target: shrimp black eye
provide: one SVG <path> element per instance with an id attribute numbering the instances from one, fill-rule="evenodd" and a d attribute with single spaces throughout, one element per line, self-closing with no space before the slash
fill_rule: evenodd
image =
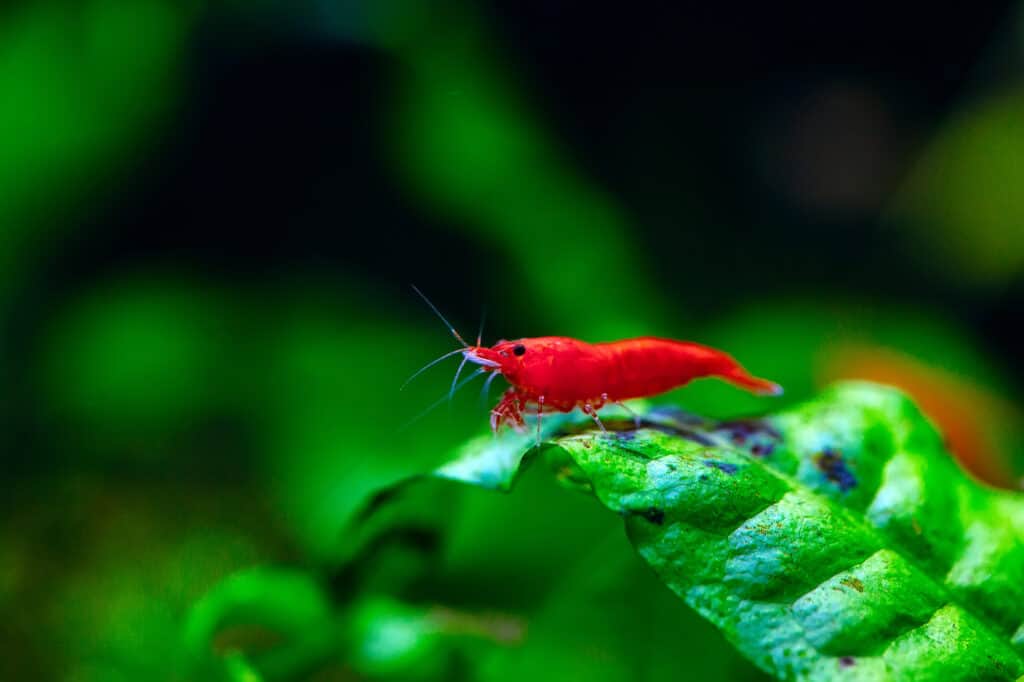
<path id="1" fill-rule="evenodd" d="M 518 344 L 513 347 L 513 353 L 517 356 L 521 356 L 525 354 L 526 350 L 525 346 L 521 344 Z"/>

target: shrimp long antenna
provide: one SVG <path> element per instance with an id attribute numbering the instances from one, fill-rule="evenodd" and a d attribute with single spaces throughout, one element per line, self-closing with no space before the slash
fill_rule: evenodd
<path id="1" fill-rule="evenodd" d="M 458 367 L 452 382 L 449 397 L 449 408 L 456 388 L 457 383 L 462 370 L 469 359 L 469 355 L 466 355 Z M 480 323 L 476 340 L 476 346 L 479 347 L 482 341 L 482 334 L 486 317 L 486 306 L 482 310 Z"/>
<path id="2" fill-rule="evenodd" d="M 464 347 L 469 348 L 469 344 L 465 341 L 452 325 L 447 320 L 434 304 L 414 285 L 410 285 L 415 292 L 420 296 L 441 320 L 452 334 Z"/>
<path id="3" fill-rule="evenodd" d="M 398 431 L 403 431 L 413 424 L 421 419 L 445 402 L 450 399 L 450 394 L 446 394 L 424 410 L 399 427 Z M 457 391 L 476 378 L 483 374 L 486 370 L 481 367 L 457 384 L 455 391 Z"/>
<path id="4" fill-rule="evenodd" d="M 440 362 L 456 354 L 464 352 L 464 349 L 458 348 L 441 356 L 430 362 L 418 370 L 403 383 L 399 390 L 403 390 L 410 382 L 422 373 Z"/>
<path id="5" fill-rule="evenodd" d="M 476 340 L 476 346 L 480 348 L 482 341 L 482 335 L 486 318 L 486 307 L 484 306 L 481 313 L 481 319 L 479 327 L 478 334 Z"/>

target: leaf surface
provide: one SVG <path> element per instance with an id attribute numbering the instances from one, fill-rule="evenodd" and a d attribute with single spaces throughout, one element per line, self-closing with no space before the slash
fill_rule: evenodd
<path id="1" fill-rule="evenodd" d="M 762 669 L 781 679 L 950 680 L 1016 680 L 1024 671 L 1021 654 L 1024 643 L 1024 503 L 1020 494 L 989 489 L 965 476 L 944 448 L 941 437 L 908 399 L 895 390 L 864 383 L 843 383 L 815 400 L 779 414 L 751 420 L 715 422 L 663 409 L 647 410 L 640 430 L 615 421 L 608 432 L 574 431 L 571 420 L 553 424 L 541 450 L 546 461 L 563 484 L 592 494 L 605 506 L 623 516 L 632 545 L 668 587 L 718 628 L 735 647 Z M 436 475 L 494 488 L 510 488 L 530 446 L 518 437 L 475 442 Z"/>
<path id="2" fill-rule="evenodd" d="M 287 647 L 253 660 L 252 672 L 278 679 L 299 679 L 314 661 L 330 655 L 384 677 L 444 679 L 450 652 L 468 623 L 490 643 L 471 646 L 475 679 L 544 679 L 543 671 L 605 679 L 673 679 L 680 673 L 704 668 L 673 639 L 692 636 L 694 627 L 663 612 L 671 593 L 639 590 L 611 557 L 615 543 L 592 555 L 600 525 L 553 531 L 552 512 L 585 517 L 585 507 L 559 505 L 560 495 L 530 497 L 531 485 L 517 489 L 516 482 L 531 462 L 542 458 L 560 484 L 592 496 L 623 518 L 630 543 L 663 584 L 711 623 L 750 661 L 767 673 L 785 680 L 1019 680 L 1024 672 L 1024 495 L 987 488 L 965 475 L 946 451 L 940 435 L 905 396 L 889 388 L 860 382 L 839 384 L 813 401 L 760 418 L 719 422 L 665 407 L 638 407 L 642 423 L 603 413 L 606 432 L 595 430 L 589 419 L 572 415 L 546 416 L 542 430 L 471 440 L 445 466 L 377 492 L 344 535 L 349 569 L 340 573 L 347 597 L 334 604 L 315 580 L 288 573 L 253 573 L 228 582 L 197 606 L 188 631 L 192 650 L 203 652 L 222 623 L 257 621 L 292 636 Z M 554 586 L 540 609 L 529 609 L 531 635 L 518 647 L 474 616 L 365 598 L 373 594 L 432 594 L 424 575 L 453 576 L 463 592 L 475 584 L 481 597 L 509 581 L 522 580 L 523 572 L 541 575 Z M 458 483 L 530 499 L 530 511 L 500 512 L 513 504 L 479 491 L 460 515 L 452 498 Z M 538 533 L 554 564 L 533 566 L 514 549 Z M 403 645 L 366 658 L 360 643 L 381 641 L 380 632 L 401 632 Z M 438 552 L 437 538 L 459 518 L 484 524 L 457 534 L 448 554 Z M 501 558 L 480 575 L 466 569 L 465 560 L 497 552 Z M 586 660 L 594 646 L 602 646 L 608 658 L 588 668 Z M 402 547 L 418 547 L 415 562 Z"/>

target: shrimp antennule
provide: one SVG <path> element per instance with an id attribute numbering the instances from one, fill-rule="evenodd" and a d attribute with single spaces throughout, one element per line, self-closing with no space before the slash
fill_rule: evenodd
<path id="1" fill-rule="evenodd" d="M 432 367 L 438 363 L 456 354 L 464 352 L 464 348 L 458 348 L 443 355 L 430 362 L 418 370 L 403 383 L 399 390 L 403 390 L 410 382 L 426 370 Z"/>
<path id="2" fill-rule="evenodd" d="M 464 355 L 463 359 L 459 365 L 452 381 L 450 390 L 448 398 L 450 403 L 454 395 L 461 371 L 469 360 L 468 356 Z"/>
<path id="3" fill-rule="evenodd" d="M 481 391 L 481 405 L 483 406 L 489 397 L 489 391 L 492 383 L 496 377 L 501 373 L 496 371 L 491 373 L 485 381 Z"/>
<path id="4" fill-rule="evenodd" d="M 420 296 L 441 320 L 452 334 L 464 347 L 469 348 L 469 344 L 465 341 L 452 325 L 447 320 L 434 304 L 414 285 L 410 285 L 415 292 Z"/>
<path id="5" fill-rule="evenodd" d="M 450 403 L 456 389 L 456 386 L 461 372 L 465 365 L 470 359 L 469 355 L 464 355 L 464 358 L 458 367 L 452 382 L 449 397 L 449 403 Z M 482 335 L 486 318 L 486 306 L 482 310 L 480 323 L 476 340 L 476 346 L 479 347 L 482 341 Z"/>
<path id="6" fill-rule="evenodd" d="M 483 306 L 481 313 L 481 319 L 476 340 L 476 345 L 477 347 L 481 346 L 482 340 L 482 334 L 484 329 L 484 325 L 486 320 L 486 312 L 487 314 L 486 306 Z"/>

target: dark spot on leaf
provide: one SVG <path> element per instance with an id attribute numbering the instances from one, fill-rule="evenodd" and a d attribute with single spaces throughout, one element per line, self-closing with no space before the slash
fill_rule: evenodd
<path id="1" fill-rule="evenodd" d="M 777 441 L 782 439 L 781 433 L 768 422 L 764 420 L 756 419 L 744 419 L 721 423 L 719 430 L 728 431 L 732 438 L 738 438 L 746 439 L 752 436 L 764 436 Z"/>
<path id="2" fill-rule="evenodd" d="M 813 459 L 815 464 L 828 480 L 836 484 L 842 492 L 847 492 L 857 485 L 856 479 L 846 464 L 840 452 L 827 447 Z"/>
<path id="3" fill-rule="evenodd" d="M 680 424 L 692 426 L 701 425 L 705 423 L 705 419 L 697 415 L 686 412 L 678 407 L 666 405 L 656 407 L 650 411 L 650 415 L 656 417 L 666 417 Z"/>
<path id="4" fill-rule="evenodd" d="M 715 468 L 729 475 L 735 474 L 738 469 L 737 465 L 725 462 L 720 462 L 713 460 L 703 460 L 704 465 L 710 468 Z"/>
<path id="5" fill-rule="evenodd" d="M 844 585 L 861 593 L 865 590 L 862 581 L 854 577 L 849 577 L 839 581 Z"/>
<path id="6" fill-rule="evenodd" d="M 839 659 L 839 666 L 842 668 L 848 668 L 854 666 L 856 662 L 855 658 L 851 656 L 844 656 Z"/>
<path id="7" fill-rule="evenodd" d="M 679 431 L 679 435 L 687 439 L 698 443 L 702 445 L 710 446 L 714 445 L 714 441 L 708 438 L 703 435 L 693 431 L 684 431 Z"/>
<path id="8" fill-rule="evenodd" d="M 664 521 L 664 511 L 653 507 L 648 509 L 640 514 L 648 521 L 657 525 L 662 525 Z"/>
<path id="9" fill-rule="evenodd" d="M 747 419 L 720 423 L 714 431 L 720 438 L 724 438 L 733 446 L 747 449 L 752 455 L 760 457 L 770 455 L 782 437 L 779 431 L 768 422 L 764 420 L 752 419 Z"/>
<path id="10" fill-rule="evenodd" d="M 710 446 L 715 445 L 713 441 L 700 433 L 684 428 L 642 420 L 641 427 L 670 435 L 684 438 L 698 443 L 702 445 Z"/>
<path id="11" fill-rule="evenodd" d="M 623 441 L 627 442 L 635 440 L 636 436 L 636 431 L 621 431 L 615 433 L 615 437 L 620 441 Z"/>

